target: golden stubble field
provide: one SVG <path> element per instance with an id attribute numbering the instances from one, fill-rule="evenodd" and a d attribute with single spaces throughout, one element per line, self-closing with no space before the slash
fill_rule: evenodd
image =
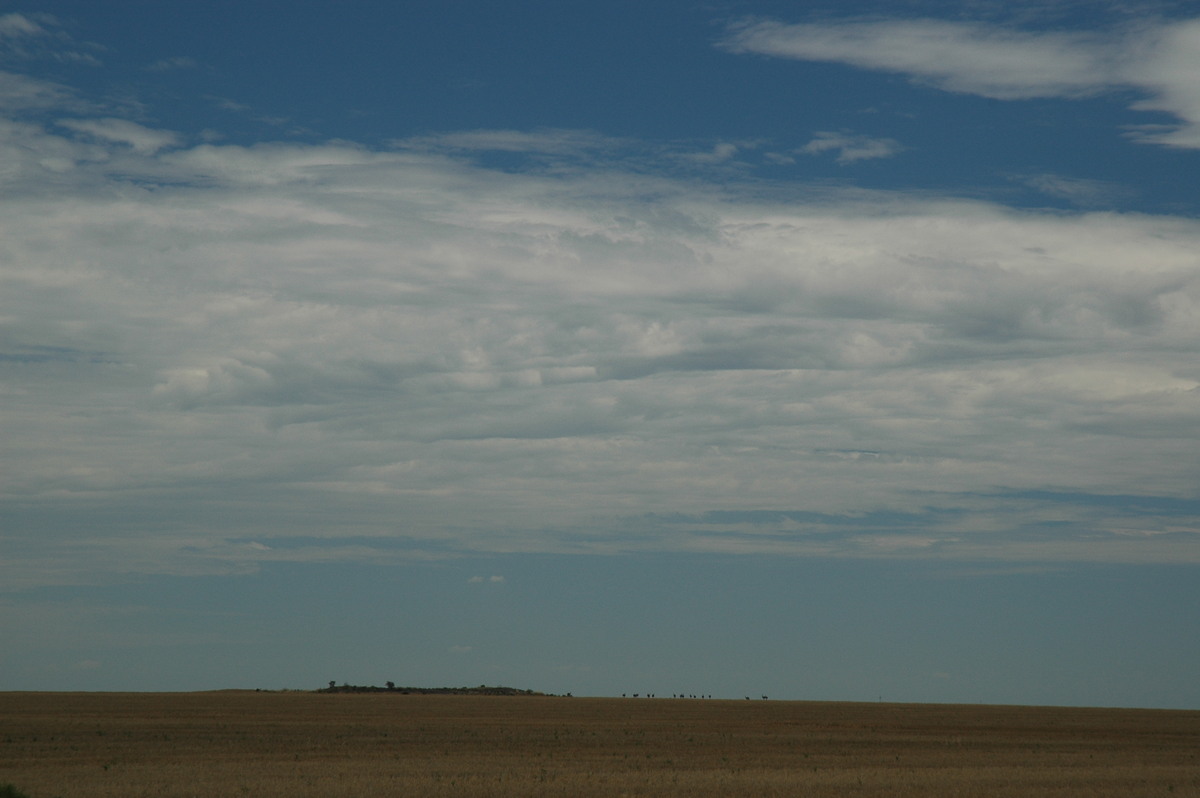
<path id="1" fill-rule="evenodd" d="M 901 796 L 1090 796 L 1200 796 L 1200 712 L 1177 711 L 719 700 L 456 696 L 238 691 L 176 694 L 0 693 L 0 780 L 33 798 L 136 798 L 452 796 Z"/>

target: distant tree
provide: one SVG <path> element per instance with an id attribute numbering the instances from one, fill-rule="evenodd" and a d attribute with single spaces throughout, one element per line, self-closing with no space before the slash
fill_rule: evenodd
<path id="1" fill-rule="evenodd" d="M 331 690 L 335 688 L 335 681 L 331 680 L 329 683 L 329 689 L 331 689 Z"/>
<path id="2" fill-rule="evenodd" d="M 395 684 L 391 681 L 386 681 L 386 686 L 389 691 L 395 689 Z"/>

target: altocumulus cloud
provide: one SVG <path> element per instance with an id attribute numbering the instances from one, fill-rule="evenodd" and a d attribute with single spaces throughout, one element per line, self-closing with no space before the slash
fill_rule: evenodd
<path id="1" fill-rule="evenodd" d="M 487 552 L 730 551 L 801 555 L 1200 561 L 1197 450 L 1200 222 L 1163 216 L 1020 211 L 985 202 L 898 193 L 807 189 L 761 194 L 755 184 L 647 168 L 644 150 L 624 161 L 631 144 L 582 131 L 470 131 L 373 150 L 349 143 L 190 146 L 179 135 L 101 114 L 87 119 L 64 88 L 19 86 L 0 134 L 5 166 L 0 223 L 0 359 L 5 407 L 3 500 L 6 585 L 89 582 L 117 573 L 241 573 L 266 560 L 380 560 Z M 500 147 L 532 156 L 526 169 L 487 169 L 472 149 Z"/>

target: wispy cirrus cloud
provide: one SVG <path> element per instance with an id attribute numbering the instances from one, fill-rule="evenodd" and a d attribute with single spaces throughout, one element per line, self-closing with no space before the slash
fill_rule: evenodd
<path id="1" fill-rule="evenodd" d="M 45 13 L 26 13 L 10 12 L 0 16 L 0 60 L 21 61 L 43 59 L 95 66 L 101 64 L 94 52 L 101 48 L 92 44 L 81 44 L 62 29 L 57 18 L 53 15 Z"/>
<path id="2" fill-rule="evenodd" d="M 1132 105 L 1133 109 L 1167 111 L 1182 120 L 1178 126 L 1133 131 L 1140 140 L 1179 147 L 1200 147 L 1200 93 L 1193 78 L 1200 66 L 1200 20 L 1188 20 L 1100 32 L 1029 31 L 990 23 L 918 19 L 789 24 L 771 20 L 754 20 L 734 26 L 721 46 L 730 51 L 801 60 L 843 63 L 861 68 L 899 73 L 943 90 L 1006 100 L 1042 98 L 1082 98 L 1117 90 L 1137 90 L 1146 96 Z"/>
<path id="3" fill-rule="evenodd" d="M 726 49 L 800 60 L 831 61 L 865 68 L 904 73 L 943 89 L 1009 100 L 1039 97 L 1088 96 L 1117 85 L 1116 55 L 1097 37 L 1073 33 L 1028 33 L 985 24 L 928 20 L 858 21 L 808 24 L 789 24 L 773 21 L 750 22 L 734 28 L 723 45 Z"/>
<path id="4" fill-rule="evenodd" d="M 175 57 L 161 59 L 147 66 L 147 70 L 155 72 L 167 72 L 177 70 L 196 69 L 199 65 L 195 58 L 188 56 L 177 56 Z"/>
<path id="5" fill-rule="evenodd" d="M 531 131 L 509 130 L 479 130 L 457 131 L 393 141 L 393 146 L 408 149 L 433 151 L 534 153 L 542 155 L 557 155 L 589 153 L 611 151 L 626 142 L 591 131 L 555 129 L 543 129 Z"/>

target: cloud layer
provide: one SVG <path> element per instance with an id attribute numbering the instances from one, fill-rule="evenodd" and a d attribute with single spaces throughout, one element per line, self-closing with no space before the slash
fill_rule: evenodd
<path id="1" fill-rule="evenodd" d="M 1174 217 L 1020 212 L 983 202 L 856 191 L 798 190 L 785 197 L 718 181 L 624 170 L 621 143 L 585 134 L 461 134 L 381 153 L 343 144 L 181 147 L 175 134 L 103 118 L 44 127 L 29 122 L 5 127 L 0 337 L 5 414 L 3 490 L 9 582 L 93 579 L 97 573 L 238 571 L 265 560 L 445 556 L 462 551 L 766 551 L 800 554 L 1149 560 L 1198 559 L 1195 451 L 1200 420 L 1198 222 Z M 523 173 L 485 168 L 470 160 L 472 141 L 541 151 L 545 167 Z M 554 160 L 583 150 L 604 161 Z"/>

